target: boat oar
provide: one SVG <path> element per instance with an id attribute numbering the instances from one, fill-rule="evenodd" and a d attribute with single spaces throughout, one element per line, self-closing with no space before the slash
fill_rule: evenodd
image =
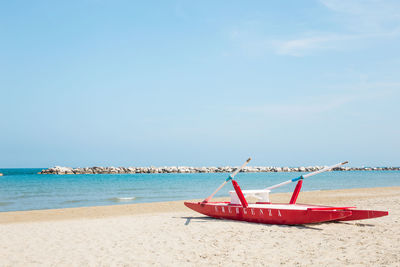
<path id="1" fill-rule="evenodd" d="M 335 165 L 329 166 L 317 171 L 309 173 L 305 175 L 302 175 L 299 177 L 286 181 L 279 184 L 274 185 L 267 188 L 264 190 L 271 190 L 290 183 L 293 182 L 295 182 L 302 179 L 315 175 L 320 173 L 325 172 L 330 170 L 348 163 L 348 161 L 344 161 L 346 162 L 339 163 Z"/>
<path id="2" fill-rule="evenodd" d="M 242 169 L 250 162 L 251 158 L 248 158 L 246 162 L 232 173 L 212 194 L 203 201 L 203 203 L 209 202 L 214 195 L 228 182 L 234 178 L 234 176 L 238 174 L 241 169 Z"/>

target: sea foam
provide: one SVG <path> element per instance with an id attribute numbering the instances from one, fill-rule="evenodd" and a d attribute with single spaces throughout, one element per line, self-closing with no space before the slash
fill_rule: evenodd
<path id="1" fill-rule="evenodd" d="M 127 202 L 132 201 L 136 199 L 136 197 L 115 197 L 107 199 L 107 200 L 114 202 Z"/>

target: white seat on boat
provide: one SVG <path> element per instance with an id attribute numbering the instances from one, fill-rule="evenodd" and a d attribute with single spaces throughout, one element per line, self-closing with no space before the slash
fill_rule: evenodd
<path id="1" fill-rule="evenodd" d="M 269 194 L 271 190 L 267 190 L 263 189 L 264 190 L 242 190 L 243 195 L 246 197 L 254 197 L 258 199 L 260 203 L 261 202 L 270 202 L 269 198 Z M 229 191 L 231 198 L 230 204 L 241 204 L 240 200 L 237 195 L 236 192 L 237 191 Z"/>

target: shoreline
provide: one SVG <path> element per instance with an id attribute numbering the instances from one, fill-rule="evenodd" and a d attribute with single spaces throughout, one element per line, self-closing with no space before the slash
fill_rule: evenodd
<path id="1" fill-rule="evenodd" d="M 131 216 L 147 214 L 156 214 L 176 212 L 192 212 L 182 204 L 186 201 L 202 201 L 202 199 L 186 200 L 162 202 L 142 203 L 101 206 L 79 207 L 71 208 L 51 209 L 20 211 L 14 211 L 0 212 L 0 224 L 7 224 L 27 222 L 56 221 L 82 219 L 91 219 L 106 218 L 124 216 Z M 300 192 L 297 203 L 332 205 L 342 202 L 348 201 L 349 205 L 353 201 L 375 198 L 399 196 L 400 190 L 400 186 L 395 186 L 391 187 L 356 188 L 350 189 L 326 190 L 308 191 Z M 274 193 L 270 195 L 271 201 L 277 203 L 287 203 L 290 199 L 292 192 L 285 193 Z M 229 201 L 229 197 L 214 198 L 215 201 Z"/>

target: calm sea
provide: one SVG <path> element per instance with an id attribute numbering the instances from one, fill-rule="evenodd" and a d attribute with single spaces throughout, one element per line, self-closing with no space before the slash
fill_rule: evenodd
<path id="1" fill-rule="evenodd" d="M 0 212 L 9 211 L 47 209 L 90 206 L 112 205 L 136 203 L 154 202 L 205 198 L 219 186 L 229 174 L 223 173 L 177 174 L 121 174 L 115 175 L 111 174 L 81 175 L 40 175 L 36 173 L 42 169 L 0 169 L 4 176 L 0 177 Z M 335 189 L 393 186 L 400 186 L 400 171 L 352 171 L 350 172 L 328 172 L 305 179 L 303 185 L 303 191 Z M 301 173 L 240 173 L 235 177 L 242 189 L 261 189 L 301 175 Z M 228 196 L 228 191 L 233 190 L 230 184 L 224 187 L 216 196 Z M 288 192 L 293 190 L 294 182 L 290 185 L 280 188 L 272 192 Z"/>

